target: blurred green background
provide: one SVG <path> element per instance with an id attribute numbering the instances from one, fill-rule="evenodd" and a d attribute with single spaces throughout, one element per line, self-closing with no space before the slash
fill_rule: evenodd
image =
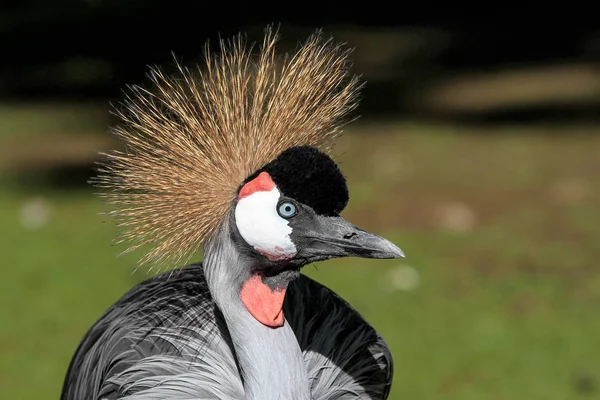
<path id="1" fill-rule="evenodd" d="M 242 7 L 208 22 L 197 22 L 202 9 L 186 2 L 30 1 L 2 9 L 0 24 L 3 59 L 0 69 L 0 250 L 4 261 L 0 292 L 0 385 L 3 399 L 58 399 L 68 363 L 84 333 L 109 305 L 148 274 L 133 270 L 139 254 L 117 257 L 122 248 L 110 246 L 116 232 L 100 213 L 105 209 L 87 183 L 99 152 L 119 146 L 105 130 L 113 123 L 108 102 L 118 100 L 124 84 L 141 83 L 148 64 L 171 63 L 171 51 L 191 64 L 198 59 L 205 40 L 247 31 L 250 40 L 259 39 L 266 22 L 281 22 L 282 49 L 290 48 L 317 27 L 354 47 L 355 70 L 368 81 L 358 113 L 363 117 L 349 127 L 337 146 L 337 159 L 349 180 L 351 201 L 343 216 L 360 226 L 390 238 L 408 254 L 404 261 L 342 260 L 305 267 L 304 272 L 340 293 L 377 328 L 390 345 L 396 363 L 391 399 L 551 399 L 600 398 L 600 268 L 600 129 L 598 125 L 600 98 L 600 28 L 581 24 L 570 30 L 510 22 L 510 33 L 487 20 L 485 24 L 425 24 L 406 15 L 402 21 L 384 21 L 390 10 L 380 9 L 371 16 L 321 12 L 318 16 L 283 16 Z"/>

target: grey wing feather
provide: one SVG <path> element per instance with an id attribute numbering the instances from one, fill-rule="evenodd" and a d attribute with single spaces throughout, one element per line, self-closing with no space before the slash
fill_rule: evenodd
<path id="1" fill-rule="evenodd" d="M 303 351 L 308 370 L 313 399 L 387 399 L 392 384 L 393 362 L 388 346 L 378 333 L 364 320 L 362 316 L 345 301 L 328 288 L 303 275 L 291 284 L 286 295 L 284 314 L 294 330 Z"/>
<path id="2" fill-rule="evenodd" d="M 88 332 L 77 350 L 67 373 L 61 400 L 90 399 L 188 399 L 192 398 L 215 399 L 243 399 L 243 387 L 230 338 L 221 315 L 210 296 L 201 265 L 192 265 L 172 274 L 166 273 L 148 280 L 135 287 L 108 310 Z M 309 375 L 313 399 L 386 399 L 390 391 L 393 369 L 391 356 L 384 341 L 370 325 L 347 303 L 326 287 L 303 275 L 291 284 L 284 304 L 286 319 L 294 330 L 303 351 Z"/>
<path id="3" fill-rule="evenodd" d="M 76 352 L 68 370 L 63 389 L 61 400 L 98 399 L 186 399 L 193 398 L 220 399 L 239 399 L 243 397 L 243 388 L 229 335 L 219 312 L 210 296 L 203 273 L 201 265 L 193 265 L 175 272 L 163 274 L 145 281 L 134 288 L 108 310 L 87 333 Z"/>

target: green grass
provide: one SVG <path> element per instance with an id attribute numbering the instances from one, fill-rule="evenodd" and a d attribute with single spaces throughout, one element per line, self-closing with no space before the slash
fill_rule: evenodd
<path id="1" fill-rule="evenodd" d="M 69 103 L 61 104 L 54 103 L 50 104 L 43 103 L 37 104 L 8 104 L 2 103 L 0 107 L 0 140 L 11 139 L 38 138 L 50 133 L 71 134 L 75 133 L 79 134 L 90 130 L 95 131 L 109 120 L 108 104 L 74 104 Z"/>
<path id="2" fill-rule="evenodd" d="M 389 123 L 374 125 L 359 125 L 339 142 L 340 164 L 348 175 L 352 201 L 343 215 L 358 225 L 389 237 L 407 253 L 406 260 L 334 260 L 305 268 L 305 273 L 334 289 L 358 309 L 380 332 L 392 349 L 395 361 L 395 376 L 391 399 L 554 399 L 599 398 L 600 370 L 600 268 L 600 179 L 600 136 L 586 134 L 586 128 L 565 128 L 561 135 L 542 127 L 485 128 L 482 134 L 475 128 Z M 115 231 L 98 213 L 103 208 L 90 189 L 55 189 L 20 184 L 18 175 L 3 176 L 0 192 L 0 253 L 4 262 L 0 291 L 0 383 L 4 398 L 19 399 L 58 398 L 67 365 L 83 334 L 106 308 L 146 275 L 132 272 L 138 254 L 116 257 L 121 249 L 109 246 Z M 20 218 L 23 205 L 33 198 L 43 198 L 48 208 L 47 225 L 27 229 Z M 407 284 L 406 273 L 418 273 L 418 283 Z"/>

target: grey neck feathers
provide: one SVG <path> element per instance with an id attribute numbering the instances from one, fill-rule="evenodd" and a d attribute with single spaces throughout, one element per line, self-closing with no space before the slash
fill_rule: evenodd
<path id="1" fill-rule="evenodd" d="M 309 382 L 307 371 L 303 356 L 294 332 L 286 321 L 282 327 L 274 329 L 265 326 L 257 321 L 247 310 L 240 298 L 241 285 L 250 275 L 252 258 L 244 255 L 233 242 L 230 225 L 232 221 L 229 217 L 223 224 L 219 233 L 206 243 L 204 250 L 204 269 L 211 293 L 217 305 L 223 314 L 230 333 L 243 376 L 245 398 L 265 400 L 276 399 L 295 399 L 299 400 L 310 399 Z"/>

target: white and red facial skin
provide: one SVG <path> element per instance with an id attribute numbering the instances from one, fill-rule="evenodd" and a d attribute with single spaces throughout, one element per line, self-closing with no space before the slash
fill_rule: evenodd
<path id="1" fill-rule="evenodd" d="M 258 252 L 271 261 L 281 261 L 293 258 L 298 252 L 290 237 L 292 230 L 288 221 L 280 216 L 277 211 L 277 206 L 281 194 L 270 176 L 267 172 L 261 172 L 257 177 L 243 186 L 238 195 L 238 201 L 235 211 L 235 219 L 238 230 L 243 239 Z M 282 288 L 273 290 L 263 282 L 261 276 L 255 274 L 242 285 L 240 298 L 250 313 L 261 323 L 274 328 L 282 326 L 284 322 L 282 307 L 286 289 Z"/>

